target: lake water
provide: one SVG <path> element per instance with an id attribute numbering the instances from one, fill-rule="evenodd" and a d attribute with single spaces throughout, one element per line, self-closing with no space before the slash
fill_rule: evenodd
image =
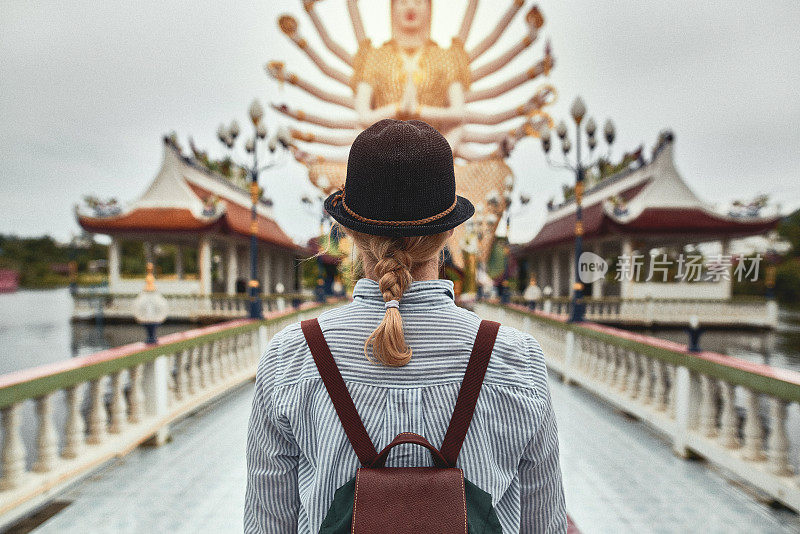
<path id="1" fill-rule="evenodd" d="M 73 305 L 71 296 L 67 288 L 51 290 L 23 290 L 10 294 L 0 294 L 0 346 L 2 350 L 0 361 L 0 374 L 93 353 L 104 349 L 144 340 L 146 336 L 143 327 L 135 324 L 125 325 L 112 324 L 100 325 L 93 323 L 70 323 Z M 166 324 L 158 328 L 159 335 L 194 328 L 191 324 Z"/>

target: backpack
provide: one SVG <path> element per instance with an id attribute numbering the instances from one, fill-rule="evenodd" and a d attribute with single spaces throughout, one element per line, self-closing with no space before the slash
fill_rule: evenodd
<path id="1" fill-rule="evenodd" d="M 454 466 L 470 423 L 500 324 L 494 321 L 482 320 L 476 337 L 450 422 L 441 448 L 437 449 L 418 433 L 401 432 L 381 452 L 377 452 L 365 429 L 325 340 L 317 319 L 301 320 L 301 327 L 319 372 L 347 436 L 361 464 L 354 477 L 336 490 L 332 502 L 320 528 L 320 534 L 490 534 L 501 533 L 502 529 L 491 501 L 492 496 L 465 478 L 461 469 Z M 384 467 L 390 449 L 402 443 L 416 444 L 430 449 L 433 459 L 434 467 Z"/>

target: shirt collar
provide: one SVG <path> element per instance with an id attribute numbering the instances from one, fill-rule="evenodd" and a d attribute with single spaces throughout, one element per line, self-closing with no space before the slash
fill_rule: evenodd
<path id="1" fill-rule="evenodd" d="M 442 303 L 454 303 L 454 284 L 452 280 L 446 279 L 437 279 L 435 280 L 420 280 L 412 281 L 411 285 L 407 288 L 399 300 L 401 305 L 408 303 L 423 303 L 427 304 Z M 353 298 L 366 301 L 384 303 L 384 298 L 380 291 L 378 282 L 367 277 L 358 279 L 353 290 Z"/>

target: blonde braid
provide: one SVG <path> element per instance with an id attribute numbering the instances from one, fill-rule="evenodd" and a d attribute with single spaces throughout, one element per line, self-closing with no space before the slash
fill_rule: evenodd
<path id="1" fill-rule="evenodd" d="M 412 257 L 404 247 L 408 244 L 401 238 L 374 242 L 373 253 L 374 257 L 379 258 L 374 269 L 384 301 L 400 300 L 403 294 L 413 280 L 411 273 Z M 373 353 L 380 362 L 390 366 L 401 366 L 407 364 L 411 357 L 412 352 L 405 342 L 401 316 L 398 308 L 388 307 L 385 313 L 384 318 L 379 326 L 365 341 L 364 350 L 366 357 L 372 361 L 368 351 L 369 345 L 373 344 Z"/>
<path id="2" fill-rule="evenodd" d="M 344 231 L 352 238 L 357 250 L 374 262 L 374 275 L 378 279 L 379 289 L 385 302 L 392 300 L 401 300 L 403 294 L 413 281 L 411 271 L 413 267 L 426 262 L 438 256 L 448 237 L 447 232 L 425 236 L 403 237 L 389 237 L 370 235 L 347 229 Z M 368 360 L 390 366 L 403 366 L 410 361 L 412 350 L 407 346 L 404 335 L 402 318 L 399 309 L 395 307 L 386 308 L 384 317 L 380 324 L 364 342 L 364 354 Z M 370 357 L 369 350 L 370 344 L 375 358 Z"/>

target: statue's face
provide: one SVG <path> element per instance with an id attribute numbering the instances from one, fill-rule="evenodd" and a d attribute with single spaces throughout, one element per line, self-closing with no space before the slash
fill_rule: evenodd
<path id="1" fill-rule="evenodd" d="M 429 27 L 431 15 L 431 9 L 430 0 L 392 0 L 392 17 L 398 29 L 406 33 L 410 33 L 419 31 L 423 31 Z"/>

